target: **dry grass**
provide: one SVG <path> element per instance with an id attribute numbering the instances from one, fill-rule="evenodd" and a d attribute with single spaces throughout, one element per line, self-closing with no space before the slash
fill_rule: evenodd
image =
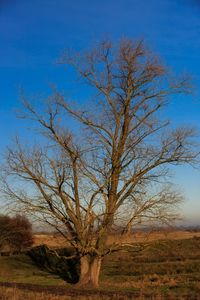
<path id="1" fill-rule="evenodd" d="M 10 288 L 0 287 L 0 300 L 132 300 L 143 300 L 147 299 L 156 300 L 160 300 L 164 299 L 162 295 L 161 294 L 153 295 L 148 295 L 150 296 L 140 294 L 134 295 L 130 295 L 130 292 L 125 295 L 117 294 L 117 291 L 114 295 L 101 295 L 103 296 L 98 295 L 94 296 L 90 295 L 76 295 L 72 296 L 68 295 L 63 296 L 59 295 L 57 296 L 52 294 L 44 293 L 33 292 L 25 290 L 21 290 L 16 288 Z M 174 300 L 178 298 L 171 296 L 170 296 L 170 298 L 164 298 Z M 177 299 L 180 299 L 178 300 L 187 299 L 181 296 Z"/>
<path id="2" fill-rule="evenodd" d="M 149 232 L 147 233 L 143 232 L 139 232 L 125 236 L 115 235 L 110 235 L 108 238 L 108 244 L 119 241 L 125 243 L 141 243 L 145 241 L 153 241 L 167 239 L 175 240 L 184 239 L 189 239 L 195 237 L 200 237 L 200 230 L 199 232 L 187 231 L 173 231 L 165 230 L 167 231 Z M 39 246 L 37 245 L 45 244 L 49 247 L 64 247 L 68 246 L 64 238 L 58 235 L 54 234 L 35 234 L 34 237 L 34 246 Z"/>
<path id="3" fill-rule="evenodd" d="M 157 300 L 164 299 L 200 299 L 200 232 L 179 232 L 160 233 L 154 233 L 148 237 L 152 242 L 141 252 L 136 253 L 127 247 L 127 251 L 113 253 L 104 259 L 100 279 L 100 292 L 106 291 L 106 293 L 114 291 L 115 296 L 98 296 L 98 293 L 94 295 L 87 295 L 82 290 L 77 294 L 63 296 L 63 294 L 56 296 L 44 292 L 45 285 L 54 285 L 53 290 L 63 288 L 69 293 L 74 287 L 57 278 L 52 274 L 46 273 L 32 264 L 29 258 L 24 255 L 13 257 L 1 257 L 0 261 L 1 267 L 0 281 L 15 282 L 22 282 L 28 285 L 29 283 L 39 284 L 41 289 L 37 288 L 36 292 L 6 288 L 0 288 L 0 299 L 15 300 L 31 300 L 35 299 L 56 300 L 73 300 L 78 299 L 82 300 L 111 299 L 132 299 L 131 297 L 118 295 L 123 291 L 125 295 L 129 292 L 138 294 L 133 299 L 153 299 Z M 58 237 L 54 237 L 43 235 L 37 241 L 43 243 L 49 241 L 52 247 L 58 244 Z M 133 238 L 138 241 L 145 238 L 143 233 L 138 233 L 136 236 L 127 238 L 127 242 L 133 242 Z"/>
<path id="4" fill-rule="evenodd" d="M 62 237 L 58 235 L 54 234 L 35 234 L 34 237 L 34 246 L 36 246 L 44 244 L 51 248 L 52 247 L 66 247 L 66 240 Z"/>
<path id="5" fill-rule="evenodd" d="M 48 295 L 44 293 L 38 293 L 27 291 L 22 291 L 16 288 L 9 288 L 1 287 L 0 290 L 0 299 L 3 300 L 37 300 L 35 299 L 40 300 L 71 300 L 72 298 L 70 297 L 50 295 Z"/>
<path id="6" fill-rule="evenodd" d="M 166 299 L 172 299 L 176 297 L 175 299 L 200 299 L 200 238 L 196 236 L 195 238 L 189 239 L 179 239 L 151 242 L 145 250 L 139 253 L 124 252 L 111 254 L 110 257 L 106 257 L 103 264 L 101 284 L 106 289 L 110 287 L 117 289 L 135 290 L 149 294 L 149 293 L 153 293 L 153 295 L 160 294 L 167 297 Z"/>
<path id="7" fill-rule="evenodd" d="M 33 292 L 25 290 L 20 290 L 16 288 L 9 288 L 1 287 L 0 290 L 0 300 L 43 300 L 76 300 L 74 299 L 81 300 L 89 300 L 89 298 L 87 298 L 80 296 L 72 297 L 74 296 L 62 296 L 58 295 L 58 296 L 50 294 L 44 293 Z"/>

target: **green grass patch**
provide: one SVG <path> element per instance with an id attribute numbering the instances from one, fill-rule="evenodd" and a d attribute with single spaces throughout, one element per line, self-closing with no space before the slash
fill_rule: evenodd
<path id="1" fill-rule="evenodd" d="M 61 279 L 59 277 L 44 271 L 35 266 L 31 259 L 27 256 L 27 255 L 24 254 L 20 255 L 4 257 L 0 257 L 0 281 L 3 282 L 15 282 L 28 283 L 44 285 L 66 285 L 66 283 Z"/>

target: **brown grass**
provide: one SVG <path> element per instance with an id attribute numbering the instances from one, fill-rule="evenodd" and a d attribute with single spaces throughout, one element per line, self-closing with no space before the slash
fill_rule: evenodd
<path id="1" fill-rule="evenodd" d="M 50 295 L 48 295 L 44 293 L 38 293 L 26 291 L 22 291 L 16 288 L 11 288 L 1 287 L 0 290 L 0 299 L 3 300 L 37 300 L 60 300 L 71 300 L 72 298 L 70 297 Z"/>
<path id="2" fill-rule="evenodd" d="M 88 291 L 79 291 L 71 293 L 67 291 L 65 295 L 59 295 L 61 294 L 56 295 L 55 293 L 50 293 L 46 291 L 45 292 L 41 292 L 31 291 L 27 289 L 23 290 L 21 288 L 11 287 L 0 287 L 0 299 L 3 300 L 36 300 L 34 299 L 40 300 L 44 299 L 45 300 L 112 300 L 110 299 L 120 300 L 125 299 L 123 300 L 134 299 L 138 299 L 142 300 L 147 298 L 146 297 L 138 293 L 120 292 L 108 292 Z M 161 295 L 155 295 L 152 299 L 158 300 L 161 299 Z"/>
<path id="3" fill-rule="evenodd" d="M 138 232 L 134 234 L 130 234 L 125 236 L 115 235 L 110 235 L 108 238 L 108 243 L 111 244 L 111 243 L 119 241 L 125 243 L 141 243 L 145 241 L 153 241 L 167 239 L 175 240 L 184 239 L 190 239 L 196 236 L 196 237 L 200 237 L 200 231 L 196 232 L 192 231 L 177 231 L 179 230 L 174 231 L 164 230 L 166 231 L 150 232 L 147 233 L 143 232 Z M 39 246 L 37 245 L 45 244 L 49 247 L 64 247 L 68 246 L 64 238 L 56 234 L 35 234 L 34 237 L 34 246 Z"/>
<path id="4" fill-rule="evenodd" d="M 34 245 L 32 246 L 36 246 L 40 245 L 45 244 L 49 247 L 66 247 L 66 240 L 62 237 L 56 234 L 35 234 L 34 237 Z"/>
<path id="5" fill-rule="evenodd" d="M 85 290 L 75 290 L 74 286 L 67 284 L 47 273 L 41 270 L 37 269 L 26 255 L 22 255 L 10 257 L 1 257 L 1 272 L 0 280 L 4 288 L 0 288 L 0 299 L 15 300 L 31 300 L 35 299 L 60 300 L 73 300 L 78 299 L 82 300 L 137 299 L 200 299 L 200 232 L 179 231 L 169 232 L 155 232 L 147 236 L 149 241 L 153 242 L 147 243 L 147 247 L 142 252 L 134 252 L 134 249 L 127 247 L 121 252 L 115 252 L 104 258 L 100 280 L 100 285 L 99 290 L 90 291 L 94 294 L 89 293 Z M 56 236 L 46 235 L 40 235 L 37 242 L 46 243 L 54 248 L 60 241 L 60 246 L 64 240 Z M 138 233 L 127 238 L 127 243 L 144 240 L 146 237 L 144 233 Z M 29 290 L 19 290 L 13 286 L 11 282 L 16 282 L 14 285 L 21 289 L 21 283 L 25 284 L 24 288 Z M 109 241 L 120 237 L 111 236 Z M 37 286 L 31 289 L 30 284 Z M 7 289 L 5 286 L 7 280 Z M 60 290 L 64 289 L 64 293 Z"/>
<path id="6" fill-rule="evenodd" d="M 81 300 L 85 300 L 88 298 L 79 297 L 79 296 L 75 298 L 71 296 L 62 296 L 58 295 L 58 296 L 50 294 L 44 293 L 33 292 L 25 290 L 24 291 L 16 288 L 12 288 L 0 287 L 0 299 L 3 300 L 46 300 L 76 300 L 74 299 Z"/>

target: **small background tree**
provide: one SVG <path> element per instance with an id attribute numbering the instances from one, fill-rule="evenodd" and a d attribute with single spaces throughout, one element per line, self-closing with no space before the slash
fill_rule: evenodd
<path id="1" fill-rule="evenodd" d="M 17 252 L 25 249 L 29 247 L 33 244 L 33 241 L 32 226 L 28 219 L 24 216 L 17 215 L 13 217 L 5 216 L 1 215 L 3 216 L 0 216 L 0 247 L 1 251 L 8 251 L 13 252 L 17 251 Z"/>
<path id="2" fill-rule="evenodd" d="M 66 239 L 75 250 L 75 255 L 80 258 L 80 272 L 79 285 L 98 285 L 99 275 L 102 259 L 106 255 L 123 247 L 123 240 L 119 238 L 111 244 L 108 243 L 110 233 L 120 228 L 121 236 L 128 233 L 140 224 L 163 223 L 169 223 L 178 217 L 174 209 L 181 200 L 181 196 L 173 190 L 168 182 L 168 166 L 195 162 L 198 153 L 193 142 L 195 134 L 193 128 L 183 127 L 174 129 L 163 117 L 163 110 L 172 95 L 182 92 L 187 92 L 189 88 L 187 79 L 178 80 L 170 77 L 167 70 L 154 55 L 147 51 L 142 42 L 133 42 L 129 40 L 123 40 L 117 48 L 109 42 L 103 42 L 88 53 L 68 55 L 63 56 L 62 63 L 71 65 L 83 81 L 88 84 L 88 92 L 94 93 L 91 101 L 77 107 L 62 94 L 54 90 L 53 95 L 41 102 L 34 105 L 24 97 L 25 112 L 23 117 L 27 117 L 40 125 L 40 131 L 45 137 L 42 143 L 28 149 L 21 144 L 18 138 L 15 146 L 8 150 L 4 179 L 6 196 L 17 204 L 19 208 L 38 216 L 56 228 Z M 73 125 L 68 125 L 73 118 Z"/>

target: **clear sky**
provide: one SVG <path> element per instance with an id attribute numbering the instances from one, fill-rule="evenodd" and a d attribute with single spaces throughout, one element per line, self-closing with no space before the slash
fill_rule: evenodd
<path id="1" fill-rule="evenodd" d="M 49 82 L 55 83 L 60 87 L 67 90 L 69 95 L 75 93 L 75 87 L 62 66 L 56 64 L 57 59 L 65 48 L 73 48 L 77 49 L 88 48 L 94 42 L 105 37 L 109 37 L 113 40 L 118 40 L 122 37 L 137 38 L 143 38 L 148 46 L 159 55 L 168 66 L 176 72 L 185 71 L 193 75 L 196 88 L 195 96 L 174 98 L 167 111 L 167 115 L 177 124 L 193 124 L 200 129 L 199 123 L 200 117 L 200 0 L 80 0 L 0 0 L 0 128 L 1 132 L 0 153 L 2 154 L 12 138 L 15 134 L 28 135 L 23 122 L 15 118 L 15 111 L 19 104 L 19 88 L 23 87 L 29 94 L 36 93 L 45 93 L 48 89 Z M 183 209 L 183 213 L 190 222 L 200 223 L 200 170 L 194 170 L 188 167 L 181 167 L 176 172 L 174 181 L 184 192 L 186 199 Z M 84 95 L 80 95 L 81 100 Z"/>

